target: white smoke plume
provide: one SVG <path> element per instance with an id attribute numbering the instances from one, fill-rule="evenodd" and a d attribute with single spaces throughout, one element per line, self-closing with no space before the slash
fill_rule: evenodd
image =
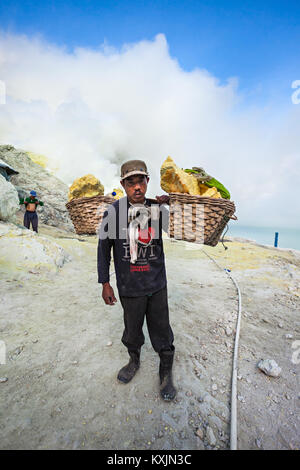
<path id="1" fill-rule="evenodd" d="M 5 83 L 6 93 L 5 104 L 0 105 L 0 142 L 45 155 L 59 165 L 57 176 L 70 185 L 75 178 L 88 173 L 94 174 L 104 184 L 106 193 L 119 185 L 119 166 L 125 160 L 138 158 L 146 161 L 151 177 L 148 195 L 153 196 L 163 193 L 159 185 L 159 168 L 169 154 L 180 167 L 202 166 L 228 188 L 236 204 L 239 221 L 244 224 L 300 227 L 299 206 L 300 146 L 300 107 L 289 102 L 283 110 L 274 103 L 268 108 L 250 106 L 239 90 L 237 79 L 230 79 L 223 85 L 206 70 L 198 69 L 188 72 L 182 69 L 178 61 L 171 57 L 165 35 L 159 34 L 152 40 L 123 46 L 120 51 L 103 44 L 97 50 L 79 47 L 70 52 L 64 48 L 48 43 L 40 36 L 32 37 L 0 33 L 0 80 Z"/>

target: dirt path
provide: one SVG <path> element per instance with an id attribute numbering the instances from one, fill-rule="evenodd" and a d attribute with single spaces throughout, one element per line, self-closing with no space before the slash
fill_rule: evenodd
<path id="1" fill-rule="evenodd" d="M 158 394 L 158 357 L 151 346 L 145 325 L 146 341 L 142 351 L 141 366 L 133 381 L 126 385 L 118 383 L 116 373 L 129 360 L 126 351 L 120 340 L 123 330 L 122 311 L 119 303 L 113 307 L 105 306 L 101 298 L 96 273 L 96 238 L 80 237 L 83 241 L 59 236 L 73 236 L 45 228 L 40 232 L 55 239 L 73 258 L 54 275 L 33 274 L 25 282 L 9 277 L 0 280 L 1 302 L 5 307 L 0 323 L 0 338 L 6 342 L 8 363 L 0 366 L 0 377 L 9 379 L 0 384 L 2 400 L 0 425 L 2 449 L 210 449 L 229 448 L 230 389 L 233 343 L 237 312 L 237 295 L 232 282 L 201 250 L 181 242 L 165 241 L 171 323 L 175 338 L 176 355 L 174 367 L 174 381 L 179 393 L 173 403 L 163 403 Z M 299 339 L 299 274 L 300 258 L 291 252 L 275 251 L 244 243 L 228 243 L 229 249 L 226 253 L 222 247 L 204 249 L 223 266 L 230 267 L 241 288 L 244 308 L 240 344 L 238 395 L 238 445 L 240 449 L 275 448 L 299 448 L 298 377 L 300 367 L 292 362 L 292 341 Z M 282 368 L 282 375 L 276 379 L 268 377 L 257 369 L 256 364 L 261 357 L 272 357 Z M 293 334 L 293 339 L 286 339 L 285 334 Z"/>

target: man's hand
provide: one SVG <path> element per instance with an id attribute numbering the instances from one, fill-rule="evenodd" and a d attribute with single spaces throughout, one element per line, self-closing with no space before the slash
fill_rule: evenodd
<path id="1" fill-rule="evenodd" d="M 156 196 L 156 199 L 160 205 L 163 204 L 169 204 L 169 199 L 171 198 L 167 195 L 163 195 L 161 196 Z"/>
<path id="2" fill-rule="evenodd" d="M 117 299 L 115 297 L 113 289 L 109 283 L 108 282 L 103 284 L 102 297 L 104 301 L 107 305 L 114 305 L 117 301 Z"/>

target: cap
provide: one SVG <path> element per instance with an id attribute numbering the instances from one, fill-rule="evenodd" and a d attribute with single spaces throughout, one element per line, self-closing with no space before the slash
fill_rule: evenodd
<path id="1" fill-rule="evenodd" d="M 135 175 L 142 175 L 149 176 L 148 173 L 146 163 L 140 160 L 131 160 L 126 162 L 121 166 L 121 180 L 123 180 L 128 177 Z"/>
<path id="2" fill-rule="evenodd" d="M 31 192 L 30 190 L 30 195 L 35 196 L 36 196 L 37 192 L 36 194 L 36 191 L 32 190 Z"/>

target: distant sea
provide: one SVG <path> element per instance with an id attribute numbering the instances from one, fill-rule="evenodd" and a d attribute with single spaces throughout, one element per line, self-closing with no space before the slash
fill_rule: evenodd
<path id="1" fill-rule="evenodd" d="M 267 227 L 243 226 L 233 222 L 229 222 L 228 226 L 228 230 L 225 236 L 240 237 L 249 239 L 254 240 L 260 244 L 265 244 L 274 246 L 275 232 L 278 232 L 278 248 L 290 248 L 300 250 L 300 229 L 279 228 Z"/>

